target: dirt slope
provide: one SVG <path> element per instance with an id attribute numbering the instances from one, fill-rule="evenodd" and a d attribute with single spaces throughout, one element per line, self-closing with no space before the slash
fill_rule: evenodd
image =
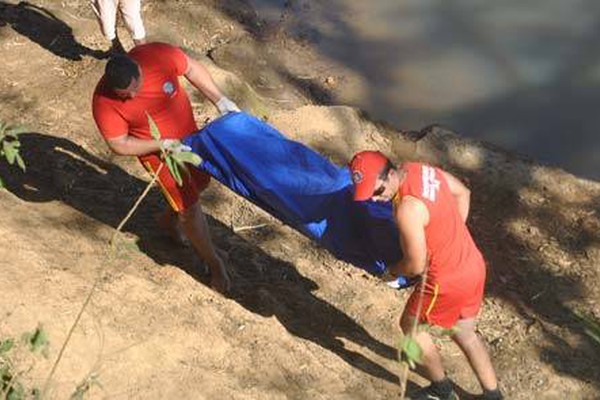
<path id="1" fill-rule="evenodd" d="M 0 1 L 0 120 L 29 127 L 21 142 L 28 167 L 25 175 L 0 163 L 0 173 L 9 189 L 0 192 L 0 269 L 0 338 L 19 335 L 41 323 L 50 335 L 49 359 L 20 359 L 20 368 L 33 367 L 21 380 L 41 388 L 80 308 L 94 284 L 98 284 L 49 385 L 48 398 L 67 399 L 81 382 L 100 382 L 85 393 L 85 398 L 252 399 L 373 399 L 397 397 L 396 324 L 407 293 L 392 291 L 361 271 L 335 259 L 265 213 L 214 183 L 203 198 L 217 244 L 227 252 L 235 289 L 227 299 L 208 289 L 195 271 L 190 251 L 173 243 L 155 227 L 153 215 L 164 206 L 159 193 L 154 189 L 130 222 L 115 254 L 107 252 L 107 243 L 117 225 L 146 184 L 148 179 L 133 160 L 112 156 L 95 131 L 90 112 L 90 96 L 105 64 L 97 58 L 106 46 L 85 1 L 35 1 L 35 7 L 17 7 L 15 2 Z M 489 263 L 488 292 L 480 322 L 508 399 L 600 399 L 600 352 L 572 311 L 577 308 L 600 318 L 600 236 L 600 185 L 466 139 L 441 127 L 428 127 L 419 135 L 401 133 L 348 107 L 323 106 L 335 98 L 336 82 L 327 78 L 336 68 L 310 51 L 302 42 L 260 22 L 243 2 L 189 1 L 145 1 L 144 13 L 151 38 L 179 44 L 208 64 L 220 83 L 235 100 L 289 135 L 343 164 L 357 149 L 378 148 L 400 159 L 422 159 L 447 167 L 466 180 L 474 191 L 470 226 Z M 448 367 L 466 399 L 479 388 L 453 344 L 440 341 Z M 198 122 L 215 116 L 214 107 L 197 98 L 193 99 Z"/>

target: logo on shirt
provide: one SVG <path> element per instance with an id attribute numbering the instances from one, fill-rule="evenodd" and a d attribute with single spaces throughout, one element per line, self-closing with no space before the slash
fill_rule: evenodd
<path id="1" fill-rule="evenodd" d="M 422 185 L 423 187 L 422 192 L 422 196 L 430 201 L 435 202 L 437 193 L 440 189 L 440 181 L 436 177 L 436 172 L 434 168 L 430 166 L 422 165 Z"/>
<path id="2" fill-rule="evenodd" d="M 163 84 L 162 89 L 165 94 L 170 97 L 173 96 L 173 95 L 175 91 L 175 87 L 173 83 L 169 81 L 168 81 Z"/>

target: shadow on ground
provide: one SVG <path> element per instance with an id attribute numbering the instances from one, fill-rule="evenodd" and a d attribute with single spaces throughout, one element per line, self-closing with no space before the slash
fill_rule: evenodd
<path id="1" fill-rule="evenodd" d="M 432 141 L 443 156 L 443 166 L 468 182 L 473 195 L 469 228 L 488 261 L 488 283 L 486 291 L 488 297 L 499 297 L 510 303 L 523 319 L 511 328 L 497 326 L 501 336 L 492 341 L 492 346 L 500 359 L 499 369 L 504 370 L 504 381 L 518 381 L 523 389 L 542 390 L 539 376 L 534 369 L 545 363 L 562 375 L 573 377 L 600 389 L 600 371 L 593 366 L 600 363 L 598 344 L 585 332 L 586 326 L 575 313 L 575 309 L 588 311 L 599 291 L 588 281 L 598 276 L 594 259 L 587 252 L 600 244 L 597 213 L 600 199 L 589 196 L 583 199 L 573 195 L 562 197 L 562 191 L 583 190 L 583 185 L 573 189 L 570 185 L 581 185 L 570 178 L 564 187 L 550 187 L 548 182 L 560 182 L 560 172 L 550 176 L 549 181 L 539 178 L 540 170 L 535 165 L 513 157 L 499 162 L 505 155 L 498 149 L 483 151 L 484 156 L 480 168 L 469 170 L 457 166 L 449 155 L 456 154 L 456 138 L 441 135 Z M 438 126 L 431 126 L 422 131 L 424 138 L 447 130 Z M 531 360 L 531 352 L 524 351 L 528 347 L 534 349 L 537 360 Z M 588 217 L 572 218 L 573 211 Z M 515 228 L 515 223 L 520 224 L 522 232 Z M 513 368 L 516 361 L 521 368 Z M 526 346 L 519 345 L 525 340 Z"/>
<path id="2" fill-rule="evenodd" d="M 252 243 L 237 235 L 219 221 L 208 218 L 216 243 L 229 254 L 229 266 L 235 283 L 231 297 L 248 310 L 263 316 L 275 316 L 288 331 L 294 335 L 311 341 L 336 354 L 352 366 L 373 376 L 397 383 L 397 377 L 385 368 L 361 354 L 347 350 L 339 337 L 343 337 L 384 357 L 395 359 L 395 349 L 378 341 L 346 314 L 311 293 L 318 285 L 300 274 L 293 265 L 269 255 Z M 119 167 L 97 158 L 69 140 L 36 133 L 25 133 L 20 135 L 22 155 L 28 165 L 25 173 L 0 162 L 0 173 L 8 190 L 23 200 L 29 202 L 59 201 L 106 225 L 116 227 L 146 186 L 146 182 L 137 179 Z M 175 246 L 168 238 L 157 231 L 153 215 L 161 210 L 162 200 L 158 190 L 153 190 L 123 230 L 138 237 L 138 247 L 158 264 L 177 265 L 198 279 L 203 280 L 191 265 L 189 251 Z M 77 228 L 85 235 L 94 235 L 95 227 L 80 224 Z"/>
<path id="3" fill-rule="evenodd" d="M 8 25 L 15 31 L 56 55 L 69 60 L 78 61 L 82 60 L 82 56 L 90 56 L 100 60 L 108 55 L 105 52 L 91 49 L 79 43 L 75 38 L 71 27 L 45 8 L 26 2 L 20 2 L 16 5 L 2 1 L 0 1 L 0 27 Z"/>

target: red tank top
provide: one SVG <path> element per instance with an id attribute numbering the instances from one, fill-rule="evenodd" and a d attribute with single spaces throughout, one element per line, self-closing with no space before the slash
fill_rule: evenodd
<path id="1" fill-rule="evenodd" d="M 429 222 L 425 229 L 426 242 L 430 265 L 428 275 L 428 281 L 434 283 L 444 281 L 476 278 L 485 272 L 483 257 L 473 240 L 468 228 L 461 218 L 456 201 L 441 170 L 426 164 L 410 162 L 404 164 L 403 168 L 406 172 L 405 178 L 398 191 L 395 202 L 399 201 L 402 196 L 410 195 L 422 201 L 426 206 L 429 213 Z"/>

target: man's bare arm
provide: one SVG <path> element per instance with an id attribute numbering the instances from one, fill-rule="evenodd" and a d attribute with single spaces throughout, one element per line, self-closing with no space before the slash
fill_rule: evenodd
<path id="1" fill-rule="evenodd" d="M 417 276 L 423 273 L 427 262 L 427 250 L 425 234 L 425 228 L 429 221 L 429 213 L 426 207 L 421 201 L 414 197 L 410 196 L 405 196 L 398 207 L 396 213 L 396 223 L 398 227 L 400 235 L 400 243 L 403 253 L 403 258 L 396 264 L 389 268 L 389 272 L 393 275 Z"/>
<path id="2" fill-rule="evenodd" d="M 443 170 L 442 172 L 448 184 L 450 190 L 457 202 L 459 212 L 464 222 L 467 220 L 469 212 L 470 206 L 470 191 L 459 179 L 455 177 L 451 174 Z"/>
<path id="3" fill-rule="evenodd" d="M 154 140 L 144 140 L 125 134 L 116 138 L 106 140 L 109 147 L 113 152 L 119 155 L 128 155 L 139 156 L 159 151 L 161 146 Z"/>
<path id="4" fill-rule="evenodd" d="M 223 96 L 207 69 L 199 62 L 187 56 L 188 62 L 188 69 L 184 75 L 192 85 L 198 89 L 202 93 L 212 102 L 216 104 L 221 97 Z"/>

